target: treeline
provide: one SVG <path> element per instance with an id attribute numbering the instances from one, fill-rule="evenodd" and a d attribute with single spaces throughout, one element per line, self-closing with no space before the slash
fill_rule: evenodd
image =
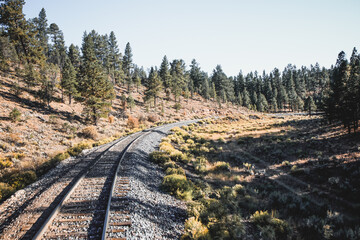
<path id="1" fill-rule="evenodd" d="M 360 112 L 360 56 L 357 52 L 356 48 L 354 48 L 349 61 L 347 60 L 343 51 L 339 53 L 335 66 L 332 71 L 332 75 L 329 89 L 328 90 L 328 96 L 324 108 L 327 116 L 330 121 L 336 120 L 340 120 L 348 130 L 349 134 L 353 128 L 354 132 L 359 128 Z"/>
<path id="2" fill-rule="evenodd" d="M 359 114 L 358 99 L 358 57 L 352 57 L 349 64 L 342 53 L 335 66 L 328 69 L 321 67 L 317 64 L 306 67 L 297 68 L 290 64 L 282 71 L 276 68 L 268 74 L 264 71 L 261 75 L 257 71 L 244 74 L 240 71 L 238 75 L 228 77 L 223 71 L 219 64 L 210 75 L 201 69 L 199 64 L 193 59 L 188 70 L 185 62 L 181 59 L 176 59 L 169 61 L 165 55 L 159 67 L 153 67 L 147 71 L 133 63 L 132 50 L 128 42 L 122 55 L 120 51 L 114 31 L 109 34 L 101 35 L 94 31 L 84 33 L 81 48 L 72 44 L 69 47 L 65 46 L 64 36 L 58 25 L 54 23 L 48 24 L 45 9 L 41 10 L 37 18 L 26 20 L 22 10 L 24 0 L 7 0 L 1 2 L 0 13 L 1 34 L 0 39 L 0 67 L 3 72 L 10 71 L 10 66 L 15 67 L 16 73 L 23 78 L 29 88 L 38 86 L 37 97 L 50 107 L 56 89 L 59 88 L 70 104 L 73 98 L 84 103 L 86 116 L 96 123 L 100 117 L 108 113 L 115 95 L 114 86 L 119 85 L 127 88 L 127 96 L 121 96 L 123 106 L 135 104 L 131 94 L 135 86 L 138 92 L 140 86 L 146 87 L 144 100 L 156 106 L 157 100 L 162 93 L 179 104 L 180 96 L 187 98 L 193 98 L 198 94 L 206 100 L 216 101 L 220 107 L 229 104 L 234 104 L 262 112 L 297 111 L 306 111 L 310 113 L 318 109 L 325 110 L 329 119 L 341 119 L 347 127 L 351 125 L 357 128 L 357 122 Z M 352 54 L 358 56 L 356 51 Z"/>

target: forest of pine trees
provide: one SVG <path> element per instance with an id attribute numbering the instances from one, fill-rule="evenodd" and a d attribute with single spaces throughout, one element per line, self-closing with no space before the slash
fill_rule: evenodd
<path id="1" fill-rule="evenodd" d="M 176 102 L 180 102 L 180 96 L 187 98 L 192 98 L 198 94 L 206 100 L 211 100 L 219 103 L 219 107 L 234 104 L 262 112 L 294 112 L 305 111 L 311 114 L 315 111 L 324 111 L 330 121 L 339 120 L 350 130 L 357 130 L 360 113 L 360 98 L 359 55 L 355 48 L 349 62 L 345 57 L 345 52 L 340 53 L 335 65 L 328 69 L 320 67 L 318 63 L 309 67 L 298 68 L 290 64 L 281 71 L 277 67 L 269 73 L 264 72 L 260 75 L 257 71 L 243 74 L 241 70 L 237 76 L 227 76 L 222 69 L 221 65 L 217 65 L 210 75 L 201 69 L 199 64 L 194 58 L 188 68 L 182 59 L 176 59 L 169 61 L 165 55 L 159 67 L 152 67 L 147 73 L 143 67 L 138 67 L 133 61 L 133 55 L 130 43 L 127 43 L 123 55 L 120 51 L 114 32 L 100 36 L 95 30 L 84 33 L 81 48 L 72 44 L 68 48 L 65 44 L 63 32 L 56 23 L 48 23 L 45 9 L 41 9 L 38 17 L 33 19 L 25 19 L 22 9 L 25 4 L 24 0 L 6 0 L 1 2 L 0 13 L 0 70 L 5 73 L 12 68 L 23 78 L 28 88 L 39 86 L 37 96 L 49 108 L 56 88 L 59 87 L 63 94 L 63 102 L 67 97 L 67 101 L 70 105 L 73 99 L 84 103 L 86 116 L 96 124 L 99 118 L 108 114 L 112 101 L 115 96 L 114 85 L 126 86 L 129 96 L 136 86 L 138 92 L 141 85 L 145 86 L 145 100 L 153 102 L 155 106 L 160 93 L 164 92 L 168 98 L 172 98 Z"/>

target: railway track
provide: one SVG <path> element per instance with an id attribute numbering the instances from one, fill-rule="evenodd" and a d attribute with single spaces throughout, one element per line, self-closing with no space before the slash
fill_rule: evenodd
<path id="1" fill-rule="evenodd" d="M 127 202 L 126 195 L 130 188 L 128 177 L 122 177 L 118 174 L 120 165 L 126 154 L 127 149 L 131 147 L 135 142 L 153 131 L 157 131 L 160 127 L 152 129 L 133 134 L 109 144 L 103 146 L 98 150 L 84 157 L 82 161 L 72 167 L 60 177 L 52 181 L 48 189 L 43 189 L 27 202 L 26 205 L 10 224 L 8 222 L 9 227 L 3 226 L 4 230 L 0 235 L 0 239 L 123 239 L 123 233 L 132 225 L 129 213 L 126 209 Z"/>

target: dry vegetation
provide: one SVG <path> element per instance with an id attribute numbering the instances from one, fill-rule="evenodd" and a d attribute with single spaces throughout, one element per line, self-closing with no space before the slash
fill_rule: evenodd
<path id="1" fill-rule="evenodd" d="M 358 134 L 348 135 L 339 125 L 325 126 L 320 117 L 289 116 L 285 117 L 254 115 L 242 116 L 215 120 L 207 120 L 186 127 L 173 129 L 173 134 L 163 139 L 158 152 L 151 153 L 152 160 L 162 165 L 167 174 L 163 181 L 164 189 L 177 197 L 188 201 L 188 219 L 185 224 L 186 231 L 182 239 L 348 239 L 360 239 L 360 187 L 359 183 L 360 171 L 360 140 Z"/>
<path id="2" fill-rule="evenodd" d="M 15 191 L 32 182 L 52 167 L 59 161 L 69 155 L 76 156 L 82 149 L 100 145 L 135 131 L 176 120 L 183 120 L 203 117 L 216 114 L 225 115 L 226 113 L 244 111 L 231 106 L 226 109 L 217 109 L 216 104 L 210 101 L 204 103 L 201 97 L 197 96 L 192 99 L 180 98 L 181 109 L 174 109 L 174 103 L 172 99 L 168 99 L 165 95 L 161 96 L 157 108 L 152 107 L 143 100 L 143 86 L 136 90 L 134 88 L 130 90 L 135 103 L 132 109 L 124 108 L 120 97 L 130 95 L 126 86 L 115 86 L 116 97 L 113 101 L 111 111 L 107 117 L 101 119 L 96 126 L 90 126 L 83 112 L 83 105 L 75 101 L 70 106 L 65 96 L 65 102 L 62 101 L 62 95 L 60 91 L 55 92 L 54 99 L 50 104 L 50 108 L 42 104 L 35 94 L 38 89 L 34 88 L 29 90 L 25 84 L 13 72 L 5 74 L 1 72 L 0 81 L 0 201 L 6 198 Z M 58 156 L 59 152 L 65 154 Z"/>

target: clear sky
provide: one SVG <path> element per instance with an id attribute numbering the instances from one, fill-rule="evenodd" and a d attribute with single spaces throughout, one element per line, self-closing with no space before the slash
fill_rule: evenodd
<path id="1" fill-rule="evenodd" d="M 45 8 L 49 25 L 53 22 L 57 24 L 64 33 L 66 45 L 74 44 L 80 46 L 84 31 L 96 30 L 100 34 L 108 34 L 114 30 L 122 54 L 128 41 L 132 47 L 134 63 L 147 69 L 152 66 L 159 66 L 164 55 L 170 60 L 183 58 L 188 66 L 195 57 L 203 70 L 211 73 L 217 64 L 221 65 L 225 73 L 229 76 L 237 75 L 241 69 L 244 73 L 256 70 L 261 73 L 263 69 L 268 72 L 277 66 L 281 71 L 289 62 L 299 67 L 303 65 L 308 66 L 317 62 L 322 66 L 329 67 L 335 63 L 338 53 L 343 50 L 350 56 L 353 47 L 360 48 L 360 0 L 220 0 L 101 0 L 63 0 L 59 1 L 51 0 L 27 0 L 23 11 L 28 19 L 38 16 L 41 8 Z"/>

